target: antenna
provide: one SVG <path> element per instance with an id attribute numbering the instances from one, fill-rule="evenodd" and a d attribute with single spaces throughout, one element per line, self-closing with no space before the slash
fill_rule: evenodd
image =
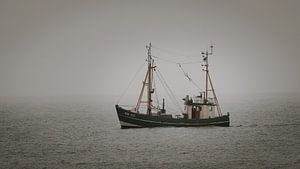
<path id="1" fill-rule="evenodd" d="M 213 55 L 213 47 L 214 47 L 212 43 L 210 46 L 210 53 L 208 54 Z"/>
<path id="2" fill-rule="evenodd" d="M 150 41 L 149 45 L 146 45 L 147 52 L 148 58 L 148 63 L 151 63 L 152 58 L 151 51 L 152 45 Z"/>

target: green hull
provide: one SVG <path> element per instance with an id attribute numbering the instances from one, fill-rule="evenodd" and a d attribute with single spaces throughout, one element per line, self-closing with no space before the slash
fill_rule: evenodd
<path id="1" fill-rule="evenodd" d="M 229 127 L 230 122 L 229 119 L 229 114 L 218 117 L 206 119 L 195 119 L 177 118 L 173 118 L 161 116 L 150 116 L 146 114 L 138 114 L 129 110 L 127 110 L 117 105 L 116 104 L 116 108 L 118 116 L 121 126 L 121 128 L 132 128 L 153 127 L 166 127 L 170 126 L 177 127 L 196 127 L 213 125 L 214 126 L 218 126 Z"/>

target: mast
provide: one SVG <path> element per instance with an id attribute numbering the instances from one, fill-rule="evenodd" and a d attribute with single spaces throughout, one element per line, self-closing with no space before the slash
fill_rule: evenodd
<path id="1" fill-rule="evenodd" d="M 204 102 L 207 103 L 208 101 L 208 91 L 212 91 L 214 97 L 218 112 L 219 115 L 221 115 L 221 111 L 216 94 L 213 86 L 209 72 L 208 56 L 213 54 L 213 45 L 210 46 L 210 51 L 209 53 L 206 49 L 206 52 L 202 52 L 203 61 L 205 61 L 205 64 L 201 66 L 203 66 L 206 68 L 202 70 L 205 71 L 205 91 Z M 208 90 L 208 87 L 210 83 L 210 86 L 211 90 Z"/>
<path id="2" fill-rule="evenodd" d="M 206 53 L 206 55 L 205 59 L 206 57 L 205 61 L 206 59 L 205 69 L 206 67 L 205 72 L 205 78 L 206 76 L 205 81 L 205 103 L 207 101 L 208 97 L 208 51 L 206 51 L 205 55 Z"/>
<path id="3" fill-rule="evenodd" d="M 201 66 L 203 66 L 206 68 L 202 70 L 205 71 L 205 93 L 204 98 L 205 102 L 207 102 L 208 96 L 208 85 L 209 81 L 208 83 L 209 77 L 208 78 L 209 74 L 209 71 L 208 56 L 213 54 L 213 45 L 210 46 L 211 51 L 209 53 L 206 49 L 206 52 L 203 52 L 201 53 L 203 58 L 203 61 L 205 61 L 205 64 Z"/>
<path id="4" fill-rule="evenodd" d="M 147 114 L 150 115 L 151 115 L 152 103 L 152 94 L 154 91 L 153 87 L 152 89 L 153 75 L 153 69 L 156 67 L 152 65 L 154 61 L 151 54 L 151 50 L 152 46 L 150 42 L 149 45 L 146 46 L 147 52 L 148 57 L 147 58 L 148 65 L 147 72 L 145 78 L 143 82 L 143 85 L 139 96 L 135 109 L 136 112 L 139 113 L 140 104 L 143 103 L 147 103 Z M 145 86 L 147 86 L 147 101 L 142 101 L 143 93 L 145 89 Z"/>
<path id="5" fill-rule="evenodd" d="M 153 69 L 152 64 L 153 62 L 151 52 L 151 48 L 152 46 L 150 42 L 149 45 L 146 46 L 147 50 L 148 57 L 147 61 L 148 59 L 148 81 L 147 86 L 148 84 L 147 102 L 147 114 L 150 115 L 151 113 L 151 109 L 152 103 L 151 105 L 152 100 L 151 95 L 153 93 L 152 84 L 152 74 L 153 76 L 152 67 Z"/>

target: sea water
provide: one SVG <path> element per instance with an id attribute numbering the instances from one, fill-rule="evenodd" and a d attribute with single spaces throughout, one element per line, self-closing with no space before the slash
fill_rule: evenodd
<path id="1" fill-rule="evenodd" d="M 172 127 L 162 128 L 121 129 L 114 107 L 115 97 L 99 96 L 49 97 L 0 97 L 0 168 L 108 168 L 213 168 L 300 168 L 300 94 L 289 95 L 285 94 L 257 94 L 255 95 L 234 95 L 221 97 L 222 109 L 230 112 L 231 127 L 215 127 L 181 128 Z"/>

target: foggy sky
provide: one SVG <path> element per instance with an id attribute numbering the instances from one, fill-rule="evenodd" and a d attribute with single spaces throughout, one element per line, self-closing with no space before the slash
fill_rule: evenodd
<path id="1" fill-rule="evenodd" d="M 166 0 L 151 1 L 147 0 L 126 1 L 68 0 L 0 0 L 0 96 L 25 96 L 109 94 L 120 95 L 125 89 L 135 73 L 146 58 L 146 52 L 145 45 L 151 41 L 154 46 L 179 53 L 197 55 L 212 43 L 215 45 L 215 54 L 210 57 L 211 73 L 217 92 L 222 93 L 282 92 L 300 92 L 300 58 L 299 54 L 300 44 L 300 0 L 208 0 L 188 1 Z M 165 71 L 164 75 L 175 91 L 184 93 L 186 87 L 185 78 L 176 66 L 164 62 L 158 63 Z M 196 65 L 192 67 L 185 67 L 196 82 L 201 82 L 201 68 Z M 173 59 L 170 56 L 153 48 L 153 54 L 163 58 Z M 128 93 L 133 93 L 140 90 L 141 79 L 137 79 L 139 88 L 131 87 Z M 199 57 L 185 58 L 190 62 L 201 58 L 200 54 Z"/>

